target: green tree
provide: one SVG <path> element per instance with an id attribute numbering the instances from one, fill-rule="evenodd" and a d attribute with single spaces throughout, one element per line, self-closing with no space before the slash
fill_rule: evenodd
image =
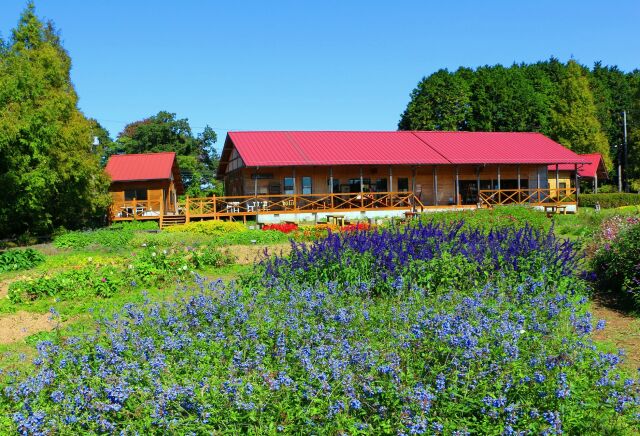
<path id="1" fill-rule="evenodd" d="M 75 228 L 91 225 L 104 216 L 110 200 L 107 193 L 108 179 L 100 167 L 98 156 L 91 151 L 92 135 L 91 122 L 78 110 L 76 93 L 70 79 L 71 59 L 61 44 L 59 36 L 51 22 L 45 24 L 36 16 L 34 6 L 30 3 L 22 14 L 16 27 L 0 53 L 0 187 L 0 236 L 10 236 L 24 233 L 45 234 L 60 226 Z"/>
<path id="2" fill-rule="evenodd" d="M 577 153 L 591 153 L 596 152 L 602 154 L 606 164 L 610 167 L 611 163 L 608 140 L 597 117 L 597 112 L 593 96 L 590 89 L 586 73 L 580 65 L 574 61 L 569 61 L 567 67 L 566 74 L 559 87 L 559 98 L 552 113 L 553 137 L 561 143 Z"/>
<path id="3" fill-rule="evenodd" d="M 470 89 L 463 69 L 453 73 L 443 69 L 422 80 L 412 92 L 410 101 L 402 116 L 398 126 L 400 130 L 467 130 L 466 123 L 471 111 L 470 102 Z"/>
<path id="4" fill-rule="evenodd" d="M 108 151 L 106 155 L 124 153 L 140 153 L 172 151 L 176 152 L 184 184 L 188 194 L 193 195 L 201 195 L 215 189 L 218 185 L 215 180 L 215 172 L 217 168 L 219 158 L 214 145 L 217 140 L 217 134 L 207 125 L 199 135 L 194 135 L 187 119 L 178 119 L 175 113 L 160 111 L 157 115 L 127 124 Z"/>

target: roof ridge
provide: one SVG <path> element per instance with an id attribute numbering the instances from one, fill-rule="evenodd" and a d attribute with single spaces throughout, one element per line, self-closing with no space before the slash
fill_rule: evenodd
<path id="1" fill-rule="evenodd" d="M 139 153 L 134 153 L 114 154 L 109 156 L 109 158 L 113 157 L 134 156 L 143 156 L 163 154 L 178 154 L 174 151 L 162 151 L 164 152 L 159 152 Z"/>
<path id="2" fill-rule="evenodd" d="M 416 131 L 409 131 L 410 133 L 422 143 L 424 144 L 439 155 L 450 163 L 453 164 L 453 163 L 450 159 L 429 143 L 418 136 Z"/>

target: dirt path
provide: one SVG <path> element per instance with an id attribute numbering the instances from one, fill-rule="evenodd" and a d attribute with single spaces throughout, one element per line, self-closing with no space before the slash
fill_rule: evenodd
<path id="1" fill-rule="evenodd" d="M 604 330 L 595 332 L 594 339 L 607 341 L 613 344 L 618 348 L 624 349 L 626 354 L 624 365 L 633 370 L 640 368 L 640 318 L 627 315 L 623 312 L 601 301 L 595 300 L 592 306 L 592 313 L 595 320 L 603 319 L 607 322 Z"/>
<path id="2" fill-rule="evenodd" d="M 30 335 L 43 331 L 50 331 L 54 329 L 56 325 L 56 321 L 51 321 L 49 313 L 41 314 L 33 313 L 25 311 L 20 311 L 13 314 L 7 315 L 0 318 L 0 344 L 8 344 L 16 342 Z"/>

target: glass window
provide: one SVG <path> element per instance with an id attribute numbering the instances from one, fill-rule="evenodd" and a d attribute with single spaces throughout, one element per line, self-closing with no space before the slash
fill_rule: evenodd
<path id="1" fill-rule="evenodd" d="M 147 190 L 145 189 L 131 189 L 129 190 L 125 190 L 125 201 L 131 201 L 135 198 L 137 200 L 147 200 Z"/>
<path id="2" fill-rule="evenodd" d="M 328 192 L 338 193 L 341 192 L 339 179 L 334 178 L 333 181 L 333 190 Z M 327 186 L 329 186 L 331 182 L 331 178 L 328 178 L 327 181 Z"/>
<path id="3" fill-rule="evenodd" d="M 361 180 L 360 178 L 352 178 L 354 179 L 349 179 L 349 182 L 350 192 L 354 193 L 359 192 L 360 192 L 361 188 L 360 186 Z M 362 190 L 366 192 L 370 191 L 370 179 L 368 178 L 363 178 L 362 181 Z"/>
<path id="4" fill-rule="evenodd" d="M 409 189 L 409 179 L 407 178 L 398 178 L 398 191 L 401 192 L 407 192 Z"/>
<path id="5" fill-rule="evenodd" d="M 284 194 L 286 195 L 290 195 L 294 194 L 294 178 L 292 177 L 286 177 L 283 184 L 284 186 Z"/>
<path id="6" fill-rule="evenodd" d="M 382 179 L 379 179 L 375 181 L 375 183 L 374 188 L 376 192 L 387 192 L 387 182 L 388 182 L 386 178 Z"/>
<path id="7" fill-rule="evenodd" d="M 302 177 L 302 194 L 304 195 L 308 194 L 312 194 L 312 177 L 308 177 L 304 176 L 306 177 Z"/>

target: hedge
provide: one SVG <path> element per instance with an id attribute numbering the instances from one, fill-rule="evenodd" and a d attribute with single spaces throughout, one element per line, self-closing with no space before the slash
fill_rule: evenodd
<path id="1" fill-rule="evenodd" d="M 640 194 L 630 193 L 605 193 L 601 194 L 581 194 L 579 197 L 579 207 L 595 207 L 595 203 L 599 203 L 601 208 L 614 208 L 632 205 L 640 205 Z"/>

